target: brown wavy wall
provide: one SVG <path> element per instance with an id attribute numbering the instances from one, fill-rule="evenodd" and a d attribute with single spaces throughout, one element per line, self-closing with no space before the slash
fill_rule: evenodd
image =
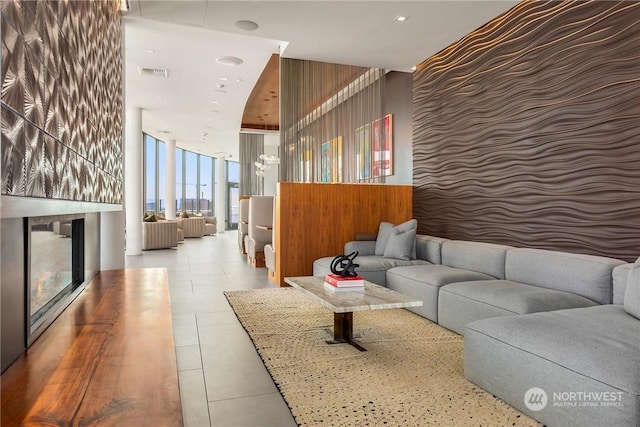
<path id="1" fill-rule="evenodd" d="M 421 64 L 414 76 L 413 144 L 414 148 L 414 215 L 420 222 L 419 232 L 448 238 L 474 240 L 610 256 L 632 261 L 640 255 L 640 2 L 559 2 L 522 3 Z"/>

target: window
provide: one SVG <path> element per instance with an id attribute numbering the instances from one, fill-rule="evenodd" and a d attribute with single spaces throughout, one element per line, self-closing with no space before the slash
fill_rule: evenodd
<path id="1" fill-rule="evenodd" d="M 199 193 L 200 197 L 199 202 L 199 210 L 206 216 L 213 216 L 212 188 L 213 160 L 211 157 L 199 155 Z"/>
<path id="2" fill-rule="evenodd" d="M 185 205 L 184 210 L 190 213 L 197 213 L 198 187 L 198 154 L 189 151 L 185 151 L 185 168 L 184 172 L 185 182 Z"/>
<path id="3" fill-rule="evenodd" d="M 214 159 L 209 156 L 205 156 L 176 147 L 175 173 L 176 201 L 166 201 L 167 145 L 162 141 L 158 140 L 151 136 L 144 134 L 143 201 L 145 212 L 165 213 L 168 202 L 175 203 L 177 215 L 183 211 L 194 213 L 200 212 L 207 216 L 215 216 L 215 174 Z"/>
<path id="4" fill-rule="evenodd" d="M 164 213 L 166 206 L 166 185 L 165 187 L 166 179 L 166 150 L 165 143 L 159 140 L 157 145 L 158 155 L 158 172 L 157 176 L 158 188 L 158 207 L 157 212 Z"/>
<path id="5" fill-rule="evenodd" d="M 156 140 L 152 137 L 148 135 L 145 135 L 144 140 L 144 211 L 155 212 L 156 210 Z"/>
<path id="6" fill-rule="evenodd" d="M 184 203 L 184 195 L 183 164 L 183 154 L 184 150 L 176 147 L 176 212 L 182 212 Z"/>

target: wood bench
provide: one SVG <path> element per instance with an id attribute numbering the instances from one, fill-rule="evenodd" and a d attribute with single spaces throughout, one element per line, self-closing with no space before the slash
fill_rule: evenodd
<path id="1" fill-rule="evenodd" d="M 167 273 L 165 269 L 102 271 L 36 341 L 32 346 L 9 367 L 1 377 L 1 425 L 79 425 L 182 426 L 183 422 L 173 332 Z"/>

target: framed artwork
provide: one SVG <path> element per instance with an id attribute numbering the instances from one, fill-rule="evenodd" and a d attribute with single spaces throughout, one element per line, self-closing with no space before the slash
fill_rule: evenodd
<path id="1" fill-rule="evenodd" d="M 340 136 L 322 144 L 321 149 L 321 182 L 342 182 L 342 137 Z"/>
<path id="2" fill-rule="evenodd" d="M 331 142 L 329 141 L 322 144 L 321 149 L 321 182 L 326 183 L 331 182 Z"/>
<path id="3" fill-rule="evenodd" d="M 376 120 L 372 124 L 373 159 L 373 177 L 388 176 L 393 175 L 393 152 L 392 129 L 392 115 L 388 114 L 384 118 Z"/>
<path id="4" fill-rule="evenodd" d="M 356 129 L 356 152 L 357 174 L 357 180 L 365 180 L 371 177 L 371 125 L 368 124 Z"/>

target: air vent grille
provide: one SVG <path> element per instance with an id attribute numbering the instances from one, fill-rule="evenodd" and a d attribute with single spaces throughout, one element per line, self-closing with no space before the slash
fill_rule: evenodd
<path id="1" fill-rule="evenodd" d="M 139 67 L 139 71 L 141 75 L 146 76 L 152 76 L 168 78 L 169 77 L 169 73 L 167 69 L 153 68 L 147 68 Z"/>

